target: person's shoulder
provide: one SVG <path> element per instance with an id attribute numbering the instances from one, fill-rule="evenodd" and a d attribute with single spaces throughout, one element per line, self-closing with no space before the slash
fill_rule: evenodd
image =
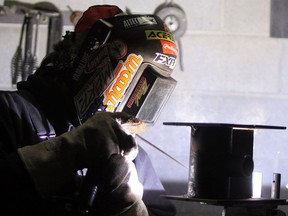
<path id="1" fill-rule="evenodd" d="M 25 96 L 26 95 L 26 91 L 14 90 L 0 90 L 0 109 L 3 111 L 5 109 L 13 110 L 18 112 L 23 109 L 27 109 L 30 107 L 34 107 L 32 100 Z"/>
<path id="2" fill-rule="evenodd" d="M 5 102 L 8 103 L 16 100 L 19 99 L 18 91 L 16 90 L 0 90 L 0 100 L 1 102 Z"/>

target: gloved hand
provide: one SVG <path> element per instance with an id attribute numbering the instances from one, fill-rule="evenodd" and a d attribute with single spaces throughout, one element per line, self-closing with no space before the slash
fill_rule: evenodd
<path id="1" fill-rule="evenodd" d="M 130 115 L 123 113 L 97 113 L 83 124 L 71 131 L 49 140 L 44 141 L 34 145 L 28 146 L 18 149 L 18 152 L 33 180 L 37 189 L 43 197 L 48 196 L 52 194 L 62 187 L 74 177 L 77 170 L 84 168 L 91 167 L 103 166 L 103 162 L 107 161 L 112 154 L 120 154 L 121 152 L 125 154 L 137 146 L 135 140 L 132 135 L 128 135 L 121 127 L 119 123 L 128 121 L 131 117 Z"/>
<path id="2" fill-rule="evenodd" d="M 139 182 L 136 169 L 134 163 L 129 159 L 118 154 L 113 154 L 109 159 L 103 169 L 99 171 L 94 180 L 96 183 L 98 189 L 97 190 L 96 196 L 92 205 L 92 215 L 103 216 L 115 215 L 130 216 L 148 216 L 148 212 L 145 205 L 142 200 L 143 192 L 143 185 Z"/>

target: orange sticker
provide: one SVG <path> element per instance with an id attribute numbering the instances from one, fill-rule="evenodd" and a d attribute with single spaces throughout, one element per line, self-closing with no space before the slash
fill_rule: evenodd
<path id="1" fill-rule="evenodd" d="M 142 55 L 130 54 L 127 58 L 125 62 L 121 61 L 119 62 L 117 66 L 114 74 L 115 78 L 105 91 L 104 94 L 104 100 L 103 104 L 108 106 L 107 107 L 107 111 L 113 112 L 116 108 L 118 104 L 123 97 L 133 78 L 136 73 L 141 65 L 143 61 Z"/>

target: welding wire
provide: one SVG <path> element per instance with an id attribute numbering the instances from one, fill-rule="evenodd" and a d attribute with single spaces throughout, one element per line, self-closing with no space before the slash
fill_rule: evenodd
<path id="1" fill-rule="evenodd" d="M 137 134 L 136 136 L 146 143 L 158 150 L 158 151 L 162 153 L 177 163 L 183 167 L 187 169 L 189 168 L 182 163 L 173 157 L 171 156 L 167 153 L 161 149 L 159 148 L 155 145 L 141 136 Z"/>

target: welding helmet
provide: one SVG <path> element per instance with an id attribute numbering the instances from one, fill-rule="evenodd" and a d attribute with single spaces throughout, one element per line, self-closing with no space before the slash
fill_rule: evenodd
<path id="1" fill-rule="evenodd" d="M 135 116 L 141 119 L 147 123 L 154 123 L 160 111 L 175 87 L 177 82 L 170 76 L 175 67 L 177 58 L 178 50 L 173 37 L 165 24 L 158 16 L 146 14 L 135 14 L 131 15 L 123 14 L 118 14 L 111 17 L 97 20 L 91 27 L 74 62 L 74 69 L 70 81 L 70 86 L 72 86 L 72 97 L 76 114 L 81 123 L 92 116 L 94 113 L 103 111 L 110 112 L 122 111 Z"/>

